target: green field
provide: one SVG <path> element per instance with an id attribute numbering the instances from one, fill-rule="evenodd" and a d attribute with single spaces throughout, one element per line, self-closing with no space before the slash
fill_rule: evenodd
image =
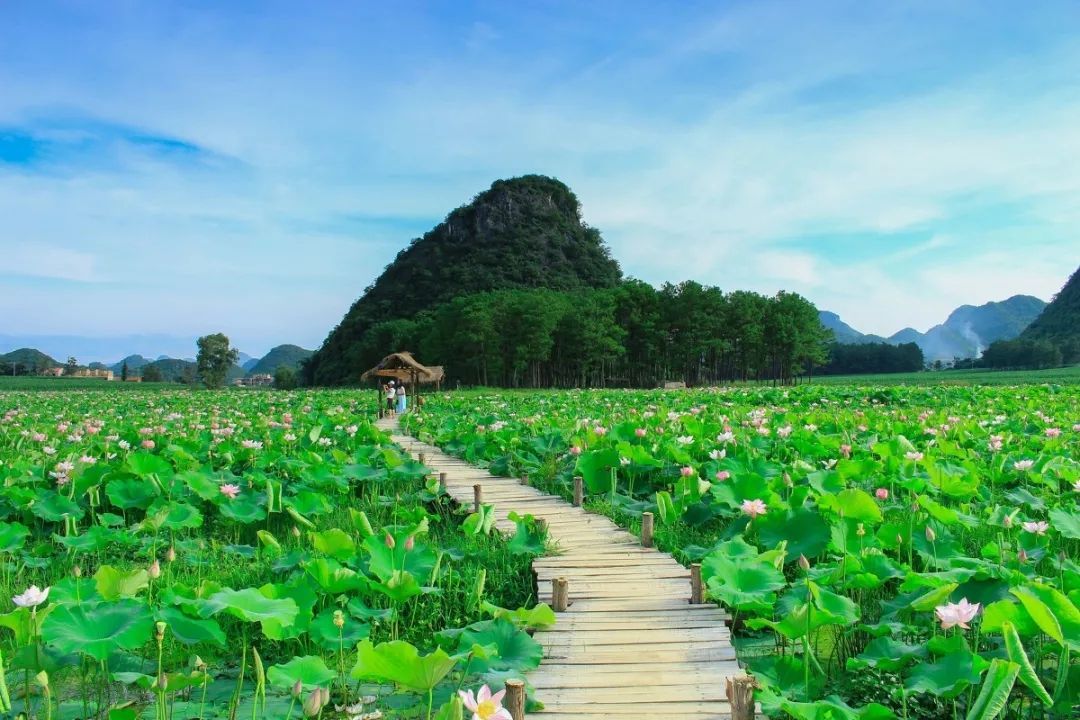
<path id="1" fill-rule="evenodd" d="M 147 390 L 174 389 L 184 387 L 175 383 L 128 383 L 117 381 L 110 382 L 99 378 L 64 378 L 29 376 L 0 376 L 0 391 L 50 391 L 73 390 L 115 390 L 126 391 L 140 389 Z"/>
<path id="2" fill-rule="evenodd" d="M 1069 367 L 1026 371 L 997 371 L 981 369 L 908 373 L 876 374 L 833 376 L 819 376 L 812 379 L 813 384 L 846 385 L 937 385 L 944 384 L 967 385 L 1010 385 L 1051 383 L 1052 384 L 1080 384 L 1080 364 Z"/>

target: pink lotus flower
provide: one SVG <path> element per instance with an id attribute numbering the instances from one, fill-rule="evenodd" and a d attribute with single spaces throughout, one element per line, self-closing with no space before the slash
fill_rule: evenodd
<path id="1" fill-rule="evenodd" d="M 1047 438 L 1055 438 L 1061 436 L 1061 430 L 1058 428 L 1046 428 L 1044 432 Z"/>
<path id="2" fill-rule="evenodd" d="M 608 430 L 602 426 L 597 426 L 592 429 L 597 436 L 602 437 L 607 434 Z"/>
<path id="3" fill-rule="evenodd" d="M 910 451 L 905 453 L 905 458 L 912 461 L 917 462 L 921 461 L 924 457 L 923 453 L 916 451 Z"/>
<path id="4" fill-rule="evenodd" d="M 466 708 L 473 713 L 472 720 L 513 720 L 509 711 L 502 706 L 501 702 L 505 694 L 505 689 L 492 694 L 489 686 L 484 684 L 475 696 L 472 690 L 465 691 L 459 690 L 458 692 Z"/>
<path id="5" fill-rule="evenodd" d="M 766 514 L 767 510 L 767 507 L 761 499 L 756 499 L 752 500 L 746 500 L 742 503 L 741 508 L 742 512 L 750 517 L 751 520 L 758 516 Z"/>
<path id="6" fill-rule="evenodd" d="M 680 469 L 680 473 L 682 477 L 690 477 L 694 475 L 694 469 L 689 466 L 685 466 Z"/>
<path id="7" fill-rule="evenodd" d="M 644 438 L 648 431 L 644 428 L 640 427 L 635 430 L 635 435 L 639 438 Z"/>
<path id="8" fill-rule="evenodd" d="M 155 445 L 155 441 L 148 439 L 141 441 L 141 447 L 145 449 L 150 450 L 154 449 Z"/>
<path id="9" fill-rule="evenodd" d="M 962 598 L 959 603 L 948 603 L 935 608 L 935 613 L 944 631 L 954 626 L 965 629 L 970 629 L 968 624 L 977 614 L 981 608 L 981 603 L 970 604 L 967 598 Z"/>
<path id="10" fill-rule="evenodd" d="M 715 478 L 719 481 L 724 481 L 730 478 L 730 472 L 726 470 L 721 470 L 716 473 Z"/>
<path id="11" fill-rule="evenodd" d="M 1049 524 L 1045 521 L 1027 521 L 1022 523 L 1023 531 L 1039 535 L 1044 535 L 1049 528 Z"/>
<path id="12" fill-rule="evenodd" d="M 221 493 L 231 500 L 236 498 L 239 494 L 241 490 L 240 486 L 233 484 L 223 484 L 220 488 Z"/>
<path id="13" fill-rule="evenodd" d="M 840 451 L 841 455 L 845 458 L 850 458 L 852 449 L 850 444 L 842 444 L 840 447 Z"/>
<path id="14" fill-rule="evenodd" d="M 577 446 L 572 446 L 569 451 L 571 455 L 576 456 L 580 456 L 582 451 L 581 447 Z"/>
<path id="15" fill-rule="evenodd" d="M 1031 469 L 1034 465 L 1034 461 L 1027 459 L 1015 461 L 1013 464 L 1014 469 L 1018 471 L 1026 471 Z"/>
<path id="16" fill-rule="evenodd" d="M 888 489 L 884 488 L 879 488 L 875 491 L 875 495 L 879 500 L 884 501 L 888 499 L 889 495 Z"/>

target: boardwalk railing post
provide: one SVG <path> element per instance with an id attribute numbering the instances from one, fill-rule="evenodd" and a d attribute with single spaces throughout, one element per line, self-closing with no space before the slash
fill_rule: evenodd
<path id="1" fill-rule="evenodd" d="M 642 517 L 641 544 L 643 547 L 650 548 L 653 546 L 654 527 L 654 516 L 652 512 L 644 512 Z"/>
<path id="2" fill-rule="evenodd" d="M 747 675 L 728 677 L 726 681 L 726 693 L 731 709 L 731 720 L 754 720 L 756 714 L 753 693 L 755 685 L 754 679 Z"/>
<path id="3" fill-rule="evenodd" d="M 425 464 L 426 460 L 426 455 L 423 451 L 418 454 L 419 463 L 421 464 Z"/>
<path id="4" fill-rule="evenodd" d="M 580 507 L 583 503 L 583 477 L 579 476 L 575 476 L 573 479 L 573 505 L 576 507 Z"/>
<path id="5" fill-rule="evenodd" d="M 556 612 L 565 612 L 568 606 L 568 581 L 566 577 L 552 578 L 552 609 Z"/>
<path id="6" fill-rule="evenodd" d="M 529 486 L 530 484 L 529 475 L 527 474 L 523 474 L 520 480 L 520 483 L 525 486 Z"/>
<path id="7" fill-rule="evenodd" d="M 482 484 L 474 484 L 473 488 L 474 492 L 474 512 L 478 513 L 481 511 L 483 500 Z"/>
<path id="8" fill-rule="evenodd" d="M 441 492 L 447 492 L 447 472 L 440 472 L 438 478 L 439 476 L 439 484 Z"/>
<path id="9" fill-rule="evenodd" d="M 702 604 L 704 601 L 704 596 L 700 562 L 691 565 L 691 585 L 690 604 Z"/>
<path id="10" fill-rule="evenodd" d="M 510 713 L 513 720 L 525 720 L 525 690 L 524 681 L 516 679 L 510 679 L 505 681 L 505 689 L 504 706 Z"/>

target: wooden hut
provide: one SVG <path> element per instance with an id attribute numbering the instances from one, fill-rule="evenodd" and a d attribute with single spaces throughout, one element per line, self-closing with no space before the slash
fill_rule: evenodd
<path id="1" fill-rule="evenodd" d="M 409 351 L 400 351 L 384 357 L 377 365 L 362 374 L 361 381 L 376 380 L 376 388 L 379 392 L 379 399 L 380 417 L 383 409 L 381 379 L 391 379 L 401 382 L 408 383 L 413 395 L 413 408 L 417 407 L 417 400 L 419 396 L 419 388 L 421 384 L 435 384 L 438 390 L 445 373 L 442 366 L 427 367 L 418 362 Z"/>

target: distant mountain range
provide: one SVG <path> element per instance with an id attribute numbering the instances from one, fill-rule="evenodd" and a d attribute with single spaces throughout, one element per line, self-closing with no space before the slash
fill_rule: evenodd
<path id="1" fill-rule="evenodd" d="M 130 375 L 141 375 L 148 366 L 157 367 L 166 381 L 177 381 L 187 375 L 194 376 L 196 364 L 193 358 L 176 358 L 165 355 L 159 355 L 152 359 L 136 352 L 115 363 L 107 364 L 95 361 L 85 365 L 93 369 L 110 369 L 119 377 L 125 364 Z M 289 343 L 272 348 L 264 357 L 254 358 L 241 351 L 237 363 L 228 373 L 228 380 L 260 373 L 272 374 L 282 364 L 298 370 L 300 362 L 311 356 L 312 351 Z M 35 348 L 25 347 L 0 355 L 0 365 L 12 364 L 40 372 L 48 368 L 64 365 L 66 360 L 59 360 Z"/>
<path id="2" fill-rule="evenodd" d="M 912 328 L 905 328 L 886 338 L 876 335 L 861 333 L 842 321 L 837 314 L 825 310 L 819 313 L 822 324 L 833 331 L 838 342 L 849 344 L 874 343 L 883 342 L 896 345 L 913 342 L 921 348 L 927 361 L 977 357 L 993 341 L 1017 338 L 1040 314 L 1048 304 L 1033 296 L 1017 295 L 999 302 L 990 302 L 980 306 L 964 305 L 953 311 L 944 322 L 922 333 Z"/>

